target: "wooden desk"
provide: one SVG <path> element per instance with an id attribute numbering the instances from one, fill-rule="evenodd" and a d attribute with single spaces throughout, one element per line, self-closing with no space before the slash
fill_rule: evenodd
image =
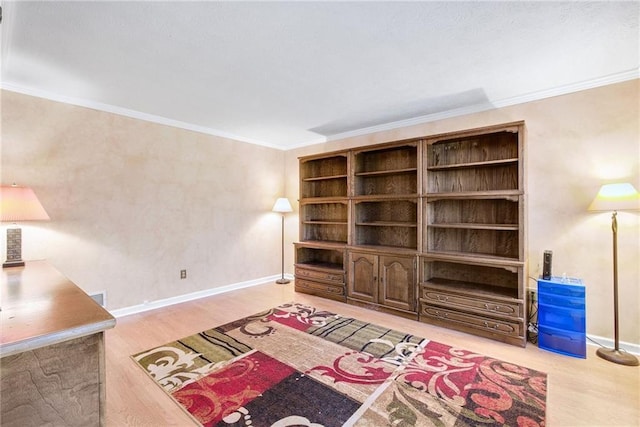
<path id="1" fill-rule="evenodd" d="M 73 283 L 63 276 L 45 261 L 26 262 L 24 267 L 3 268 L 1 276 L 0 296 L 0 423 L 4 426 L 35 426 L 46 425 L 89 426 L 104 425 L 105 401 L 106 394 L 105 383 L 104 331 L 115 326 L 116 321 L 110 314 Z"/>

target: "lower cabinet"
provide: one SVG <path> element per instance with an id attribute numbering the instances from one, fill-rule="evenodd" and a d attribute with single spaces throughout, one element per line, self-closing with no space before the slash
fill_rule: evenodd
<path id="1" fill-rule="evenodd" d="M 295 291 L 319 296 L 339 301 L 346 302 L 344 255 L 344 245 L 311 244 L 295 243 L 296 253 L 295 276 Z"/>
<path id="2" fill-rule="evenodd" d="M 493 265 L 479 261 L 444 259 L 421 257 L 420 306 L 420 321 L 466 332 L 524 347 L 526 343 L 526 316 L 524 296 L 520 294 L 518 283 L 522 281 L 523 269 L 520 265 Z"/>
<path id="3" fill-rule="evenodd" d="M 350 303 L 362 305 L 383 311 L 389 311 L 410 318 L 417 319 L 417 257 L 391 254 L 381 254 L 351 251 L 349 255 L 349 276 L 347 290 L 347 298 Z"/>
<path id="4" fill-rule="evenodd" d="M 317 243 L 296 243 L 295 284 L 296 291 L 314 295 L 389 313 L 447 328 L 454 329 L 520 346 L 526 345 L 526 299 L 518 285 L 524 278 L 523 267 L 517 263 L 499 263 L 483 260 L 423 256 L 408 251 L 404 253 L 370 249 L 354 250 L 344 245 L 321 244 Z"/>

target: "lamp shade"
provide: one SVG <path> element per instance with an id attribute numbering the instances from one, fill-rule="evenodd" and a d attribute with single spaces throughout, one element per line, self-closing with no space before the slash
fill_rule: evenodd
<path id="1" fill-rule="evenodd" d="M 41 204 L 31 188 L 13 185 L 11 186 L 0 186 L 0 221 L 5 222 L 50 220 L 49 216 Z"/>
<path id="2" fill-rule="evenodd" d="M 284 213 L 288 212 L 292 212 L 292 207 L 290 203 L 287 198 L 278 198 L 275 203 L 272 210 L 274 212 Z"/>
<path id="3" fill-rule="evenodd" d="M 590 211 L 607 211 L 630 210 L 640 210 L 640 195 L 636 190 L 632 184 L 628 183 L 603 184 L 598 193 L 588 209 Z"/>

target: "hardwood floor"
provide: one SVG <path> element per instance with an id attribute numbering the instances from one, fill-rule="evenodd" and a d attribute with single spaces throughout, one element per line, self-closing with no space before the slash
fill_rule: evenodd
<path id="1" fill-rule="evenodd" d="M 587 360 L 557 355 L 528 344 L 525 349 L 345 304 L 294 292 L 292 283 L 285 285 L 270 283 L 117 319 L 117 326 L 106 332 L 107 401 L 107 426 L 193 426 L 193 421 L 130 359 L 130 355 L 165 343 L 272 307 L 285 302 L 295 301 L 386 326 L 542 371 L 548 373 L 547 426 L 640 426 L 640 368 L 615 365 L 595 356 L 595 347 L 589 346 Z"/>

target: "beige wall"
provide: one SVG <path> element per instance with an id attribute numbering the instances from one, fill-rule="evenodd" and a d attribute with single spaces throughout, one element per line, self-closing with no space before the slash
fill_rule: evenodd
<path id="1" fill-rule="evenodd" d="M 89 293 L 107 289 L 110 310 L 268 276 L 280 273 L 280 217 L 269 212 L 274 201 L 284 190 L 292 202 L 298 199 L 298 156 L 314 153 L 514 121 L 525 120 L 527 128 L 526 157 L 529 275 L 537 276 L 543 250 L 554 250 L 554 273 L 583 278 L 587 287 L 588 333 L 611 338 L 613 326 L 610 215 L 589 213 L 585 210 L 602 182 L 619 179 L 630 181 L 640 190 L 639 80 L 635 80 L 544 100 L 284 152 L 8 92 L 2 91 L 2 183 L 14 181 L 34 188 L 52 218 L 52 222 L 24 227 L 24 259 L 46 258 Z M 640 214 L 621 213 L 619 244 L 621 340 L 640 345 L 640 252 Z M 287 216 L 286 272 L 293 271 L 292 242 L 298 240 L 297 203 L 293 203 L 296 213 Z M 190 278 L 180 281 L 178 271 L 186 267 Z"/>
<path id="2" fill-rule="evenodd" d="M 10 92 L 2 91 L 2 184 L 16 183 L 33 187 L 51 217 L 51 222 L 23 225 L 23 258 L 27 260 L 46 258 L 62 272 L 89 293 L 107 290 L 108 309 L 117 309 L 212 288 L 280 274 L 280 217 L 270 211 L 275 199 L 284 193 L 284 151 L 262 147 Z M 179 280 L 179 269 L 187 269 L 188 279 Z M 1 257 L 4 262 L 6 250 L 3 236 Z"/>
<path id="3" fill-rule="evenodd" d="M 526 163 L 528 238 L 527 249 L 529 276 L 537 277 L 541 272 L 541 258 L 545 248 L 553 251 L 553 274 L 583 278 L 587 288 L 587 328 L 590 335 L 613 337 L 612 260 L 610 215 L 606 213 L 595 214 L 585 211 L 602 183 L 617 180 L 631 181 L 640 191 L 640 137 L 639 80 L 627 82 L 490 111 L 326 143 L 286 152 L 287 192 L 293 200 L 298 195 L 297 156 L 334 150 L 521 120 L 526 122 Z M 619 221 L 620 340 L 640 345 L 640 214 L 620 212 Z M 535 286 L 535 280 L 529 280 L 529 286 Z"/>

